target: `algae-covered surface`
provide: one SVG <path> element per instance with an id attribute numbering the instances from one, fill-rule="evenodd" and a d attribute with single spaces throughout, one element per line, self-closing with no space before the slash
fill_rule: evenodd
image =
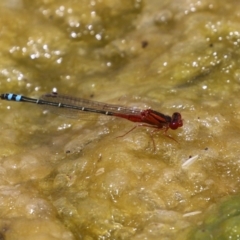
<path id="1" fill-rule="evenodd" d="M 0 4 L 0 93 L 12 92 L 36 98 L 57 88 L 59 93 L 113 104 L 144 109 L 150 108 L 171 116 L 173 112 L 181 112 L 184 126 L 176 130 L 158 131 L 145 127 L 139 127 L 127 134 L 137 124 L 126 120 L 105 116 L 80 114 L 74 118 L 56 115 L 37 105 L 0 100 L 0 127 L 1 131 L 0 154 L 0 239 L 19 240 L 50 239 L 81 239 L 85 240 L 126 239 L 138 240 L 175 239 L 239 239 L 240 187 L 240 100 L 239 96 L 240 84 L 240 1 L 194 0 L 169 1 L 113 0 L 67 0 L 2 0 Z"/>
<path id="2" fill-rule="evenodd" d="M 212 206 L 207 213 L 203 223 L 199 227 L 193 228 L 191 234 L 189 234 L 190 239 L 197 240 L 206 239 L 204 240 L 217 239 L 239 239 L 240 233 L 239 225 L 240 215 L 240 207 L 239 196 L 237 196 L 229 199 L 227 198 L 222 201 L 218 206 Z"/>

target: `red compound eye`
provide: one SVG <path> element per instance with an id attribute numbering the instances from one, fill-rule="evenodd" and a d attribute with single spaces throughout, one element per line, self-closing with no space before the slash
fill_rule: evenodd
<path id="1" fill-rule="evenodd" d="M 174 113 L 173 113 L 171 121 L 169 125 L 170 128 L 174 130 L 178 128 L 183 126 L 183 123 L 182 118 L 180 113 L 176 112 Z"/>

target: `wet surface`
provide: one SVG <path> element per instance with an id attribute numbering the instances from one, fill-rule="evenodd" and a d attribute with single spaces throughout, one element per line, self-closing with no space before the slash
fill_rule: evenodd
<path id="1" fill-rule="evenodd" d="M 0 93 L 11 92 L 37 98 L 57 87 L 59 93 L 128 107 L 149 108 L 170 116 L 175 112 L 180 112 L 183 118 L 183 127 L 176 130 L 169 130 L 167 134 L 140 126 L 122 138 L 135 124 L 127 120 L 95 115 L 88 118 L 71 119 L 48 112 L 34 104 L 0 101 L 1 118 L 0 165 L 0 213 L 0 239 L 89 239 L 192 239 L 205 239 L 211 231 L 216 239 L 234 238 L 238 233 L 236 203 L 238 198 L 240 169 L 239 161 L 240 105 L 239 98 L 240 80 L 239 59 L 240 29 L 239 25 L 240 7 L 234 0 L 224 3 L 207 0 L 203 1 L 115 1 L 4 1 L 0 2 L 0 54 Z M 214 235 L 216 226 L 225 226 L 219 235 Z M 217 219 L 225 203 L 229 208 L 225 207 L 223 215 L 229 217 Z M 207 234 L 202 234 L 202 229 L 207 229 Z"/>

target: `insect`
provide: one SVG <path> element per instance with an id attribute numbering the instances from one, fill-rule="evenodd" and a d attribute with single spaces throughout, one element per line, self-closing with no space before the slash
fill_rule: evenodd
<path id="1" fill-rule="evenodd" d="M 73 118 L 79 117 L 79 113 L 87 113 L 100 114 L 122 118 L 134 122 L 139 123 L 131 129 L 120 137 L 124 136 L 139 126 L 144 126 L 149 127 L 157 129 L 155 130 L 162 129 L 166 133 L 169 128 L 175 130 L 183 126 L 183 121 L 180 113 L 174 112 L 171 117 L 154 110 L 150 109 L 129 108 L 124 106 L 109 104 L 75 97 L 64 95 L 57 94 L 56 90 L 51 93 L 42 95 L 39 99 L 31 98 L 16 94 L 9 93 L 1 94 L 0 98 L 4 100 L 32 103 L 47 106 L 45 107 L 51 111 L 54 111 L 54 109 L 60 110 L 60 114 L 66 115 Z M 169 136 L 168 137 L 170 138 L 176 141 L 176 140 Z M 153 139 L 154 148 L 155 148 L 155 144 Z"/>

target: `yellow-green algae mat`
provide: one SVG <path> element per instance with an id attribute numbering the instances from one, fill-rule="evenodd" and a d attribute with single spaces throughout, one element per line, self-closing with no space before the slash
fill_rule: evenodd
<path id="1" fill-rule="evenodd" d="M 240 102 L 239 98 L 240 82 L 240 53 L 239 49 L 240 35 L 240 4 L 233 0 L 227 1 L 153 1 L 104 0 L 100 1 L 54 0 L 50 1 L 2 0 L 0 6 L 0 93 L 12 92 L 36 98 L 56 87 L 60 93 L 118 105 L 145 109 L 150 108 L 171 116 L 172 112 L 181 112 L 184 126 L 176 131 L 168 130 L 169 139 L 163 132 L 141 127 L 120 138 L 135 125 L 126 120 L 97 116 L 89 117 L 80 115 L 78 119 L 59 117 L 31 104 L 0 101 L 1 127 L 0 156 L 0 239 L 56 239 L 129 239 L 133 240 L 178 239 L 239 239 L 239 210 Z"/>

